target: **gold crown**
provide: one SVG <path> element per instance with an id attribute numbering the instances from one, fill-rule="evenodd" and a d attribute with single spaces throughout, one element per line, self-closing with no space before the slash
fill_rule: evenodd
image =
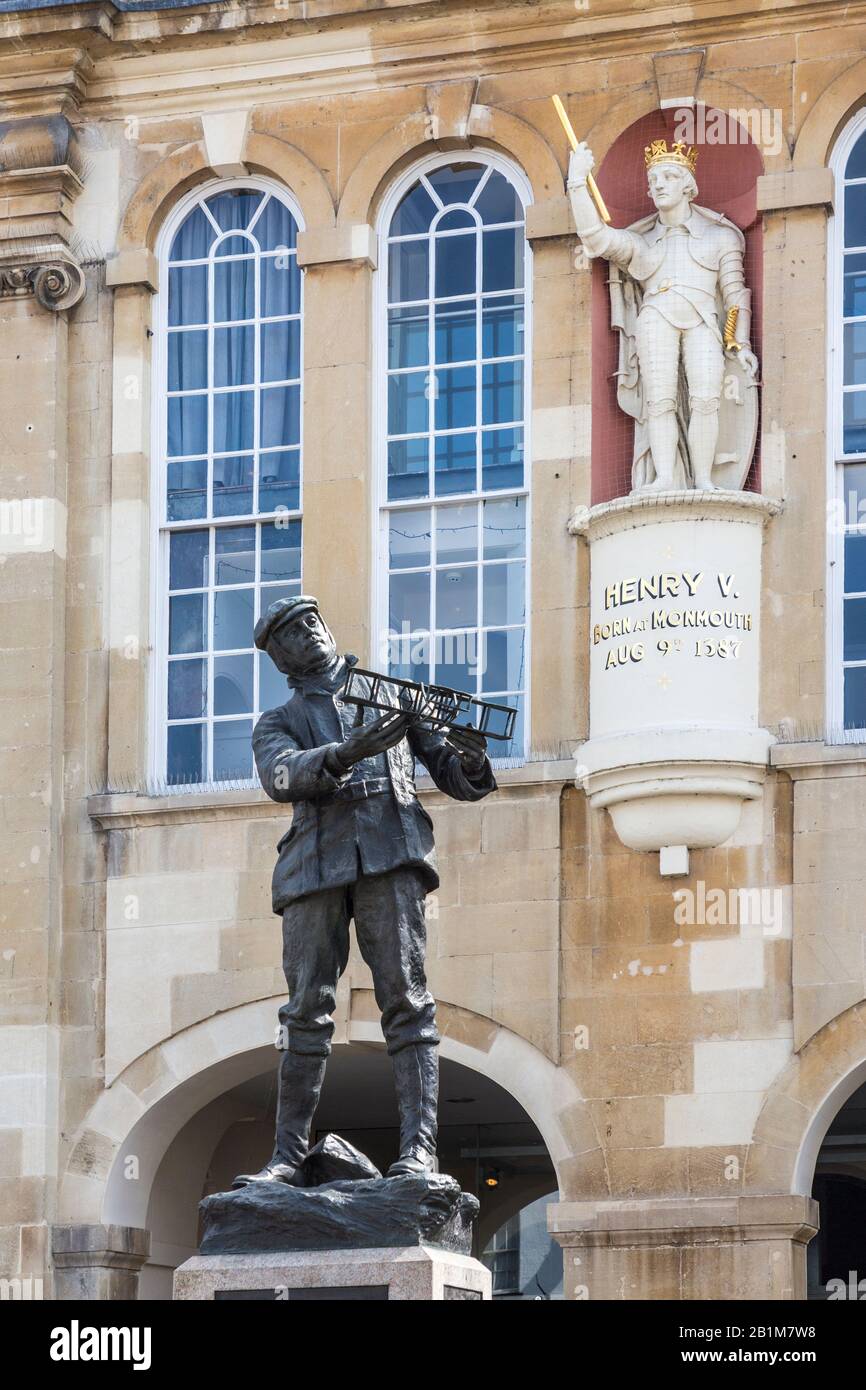
<path id="1" fill-rule="evenodd" d="M 645 164 L 648 169 L 659 163 L 674 163 L 679 164 L 688 169 L 694 175 L 698 154 L 696 147 L 687 147 L 683 141 L 674 141 L 668 151 L 666 139 L 652 140 L 650 145 L 645 148 Z"/>

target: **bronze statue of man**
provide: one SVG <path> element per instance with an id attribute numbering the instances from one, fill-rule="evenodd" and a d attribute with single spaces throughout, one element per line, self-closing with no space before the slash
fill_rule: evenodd
<path id="1" fill-rule="evenodd" d="M 473 730 L 452 730 L 445 735 L 424 730 L 396 702 L 393 714 L 351 708 L 337 699 L 353 657 L 338 656 L 333 636 L 321 618 L 316 598 L 298 596 L 274 602 L 256 625 L 255 642 L 288 678 L 288 700 L 259 719 L 253 734 L 255 760 L 263 787 L 275 801 L 293 803 L 292 826 L 280 841 L 273 879 L 273 909 L 283 919 L 283 963 L 290 999 L 280 1010 L 282 1040 L 274 1154 L 259 1173 L 239 1176 L 234 1184 L 273 1180 L 291 1183 L 308 1150 L 309 1133 L 331 1047 L 337 984 L 348 962 L 350 919 L 354 919 L 360 952 L 371 970 L 387 1048 L 393 1060 L 400 1125 L 400 1153 L 387 1176 L 429 1172 L 436 1166 L 438 1059 L 434 999 L 426 987 L 425 966 L 425 895 L 438 886 L 431 821 L 415 794 L 415 759 L 425 765 L 438 788 L 457 800 L 476 801 L 497 789 L 482 736 Z"/>

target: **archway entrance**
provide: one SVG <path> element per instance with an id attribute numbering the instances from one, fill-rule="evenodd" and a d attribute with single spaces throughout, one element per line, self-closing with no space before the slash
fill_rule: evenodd
<path id="1" fill-rule="evenodd" d="M 172 1270 L 196 1251 L 198 1240 L 197 1204 L 203 1195 L 228 1188 L 236 1173 L 258 1168 L 271 1153 L 276 1097 L 276 1071 L 270 1049 L 266 1069 L 234 1085 L 192 1115 L 171 1141 L 154 1176 L 147 1216 L 153 1252 L 140 1277 L 140 1298 L 170 1299 Z M 505 1224 L 537 1199 L 556 1190 L 555 1168 L 540 1132 L 520 1103 L 501 1084 L 445 1056 L 441 1057 L 439 1166 L 459 1180 L 464 1189 L 480 1197 L 481 1213 L 475 1234 L 476 1254 L 481 1254 Z M 328 1067 L 313 1138 L 335 1131 L 366 1153 L 383 1172 L 397 1152 L 398 1123 L 391 1064 L 383 1045 L 373 1042 L 356 1042 L 335 1047 Z"/>
<path id="2" fill-rule="evenodd" d="M 808 1249 L 808 1297 L 815 1300 L 866 1300 L 866 1086 L 865 1082 L 844 1103 L 829 1127 L 818 1152 L 812 1194 L 820 1206 L 820 1229 Z"/>

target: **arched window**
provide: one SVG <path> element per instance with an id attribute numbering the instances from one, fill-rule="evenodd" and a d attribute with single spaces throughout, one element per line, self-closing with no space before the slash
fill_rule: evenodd
<path id="1" fill-rule="evenodd" d="M 445 163 L 434 157 L 415 170 L 394 190 L 383 211 L 380 310 L 380 497 L 380 571 L 378 624 L 384 658 L 393 674 L 443 684 L 520 708 L 513 743 L 490 745 L 493 758 L 524 757 L 527 689 L 528 387 L 530 254 L 524 228 L 525 184 L 502 160 L 474 154 L 469 160 Z"/>
<path id="2" fill-rule="evenodd" d="M 843 738 L 861 740 L 866 732 L 866 116 L 861 113 L 840 139 L 834 158 L 837 186 L 836 216 L 831 224 L 830 264 L 831 306 L 830 312 L 831 372 L 829 440 L 832 454 L 835 507 L 829 533 L 830 568 L 829 697 L 828 722 L 831 730 L 843 730 Z"/>
<path id="3" fill-rule="evenodd" d="M 268 658 L 253 649 L 253 626 L 261 611 L 277 598 L 299 591 L 301 570 L 301 372 L 302 282 L 296 255 L 298 219 L 283 191 L 266 181 L 247 179 L 205 186 L 183 202 L 161 237 L 156 374 L 157 505 L 159 509 L 159 598 L 154 731 L 155 777 L 171 785 L 212 783 L 252 777 L 250 737 L 259 712 L 285 700 L 285 683 Z"/>

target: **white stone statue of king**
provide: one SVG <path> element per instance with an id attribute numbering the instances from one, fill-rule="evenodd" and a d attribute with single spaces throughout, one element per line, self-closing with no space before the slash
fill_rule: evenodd
<path id="1" fill-rule="evenodd" d="M 696 205 L 696 149 L 656 139 L 645 150 L 649 194 L 657 212 L 620 231 L 603 222 L 586 182 L 595 160 L 587 145 L 580 141 L 571 154 L 567 185 L 578 236 L 589 257 L 604 257 L 610 264 L 611 324 L 619 333 L 617 404 L 635 421 L 632 492 L 743 487 L 754 451 L 757 423 L 757 360 L 750 347 L 751 295 L 744 277 L 744 234 L 721 214 Z"/>

